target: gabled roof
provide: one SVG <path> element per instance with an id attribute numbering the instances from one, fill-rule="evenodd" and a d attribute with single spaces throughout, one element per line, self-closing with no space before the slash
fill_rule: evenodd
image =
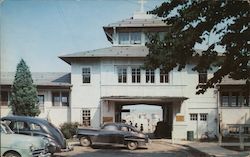
<path id="1" fill-rule="evenodd" d="M 71 83 L 71 75 L 70 73 L 56 72 L 35 72 L 31 74 L 35 85 L 40 86 L 64 86 L 68 87 L 72 86 Z M 15 74 L 14 72 L 1 72 L 0 77 L 0 85 L 12 85 L 14 80 Z"/>
<path id="2" fill-rule="evenodd" d="M 114 47 L 110 47 L 98 49 L 87 51 L 79 52 L 62 56 L 59 56 L 59 59 L 60 58 L 69 64 L 71 64 L 71 62 L 73 59 L 86 58 L 110 58 L 114 57 L 119 58 L 131 58 L 129 57 L 138 58 L 144 58 L 149 52 L 147 47 L 145 46 L 112 46 Z"/>

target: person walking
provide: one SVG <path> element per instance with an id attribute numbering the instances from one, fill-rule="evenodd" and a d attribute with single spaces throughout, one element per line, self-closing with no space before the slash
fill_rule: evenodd
<path id="1" fill-rule="evenodd" d="M 141 132 L 143 132 L 144 128 L 143 129 L 143 124 L 141 124 L 140 129 Z"/>

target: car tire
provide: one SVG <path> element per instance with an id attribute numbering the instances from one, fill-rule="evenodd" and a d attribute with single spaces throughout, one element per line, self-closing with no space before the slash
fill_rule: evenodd
<path id="1" fill-rule="evenodd" d="M 5 154 L 4 157 L 21 157 L 18 153 L 14 152 L 9 152 Z"/>
<path id="2" fill-rule="evenodd" d="M 80 138 L 80 142 L 81 146 L 86 147 L 90 146 L 91 144 L 91 140 L 87 137 L 84 136 Z"/>
<path id="3" fill-rule="evenodd" d="M 127 146 L 127 147 L 129 150 L 133 150 L 137 149 L 138 145 L 138 142 L 134 141 L 128 141 Z"/>

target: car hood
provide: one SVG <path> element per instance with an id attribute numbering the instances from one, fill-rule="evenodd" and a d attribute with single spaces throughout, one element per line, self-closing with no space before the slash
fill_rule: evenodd
<path id="1" fill-rule="evenodd" d="M 47 143 L 47 141 L 42 137 L 30 136 L 26 135 L 14 134 L 5 134 L 5 135 L 7 138 L 8 139 L 8 143 L 15 147 L 26 148 L 32 146 L 35 148 L 33 149 L 38 149 L 45 148 L 45 146 Z M 1 136 L 5 136 L 3 135 L 1 134 Z"/>

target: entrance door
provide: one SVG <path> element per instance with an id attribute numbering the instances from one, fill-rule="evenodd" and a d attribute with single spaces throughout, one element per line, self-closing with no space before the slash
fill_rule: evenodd
<path id="1" fill-rule="evenodd" d="M 207 122 L 208 118 L 208 113 L 200 113 L 199 116 L 199 136 L 198 134 L 199 138 L 204 138 L 205 135 L 206 137 L 208 130 L 208 120 Z"/>

